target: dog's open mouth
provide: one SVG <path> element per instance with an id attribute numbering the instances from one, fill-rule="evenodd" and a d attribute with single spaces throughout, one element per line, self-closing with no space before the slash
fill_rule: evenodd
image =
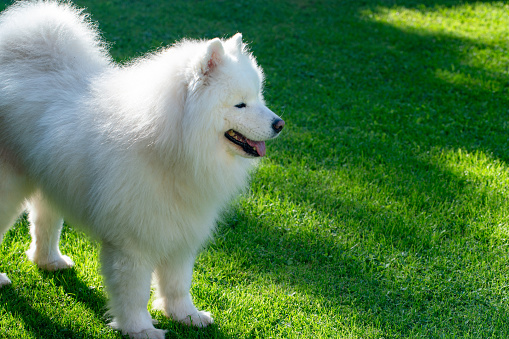
<path id="1" fill-rule="evenodd" d="M 226 138 L 233 143 L 239 146 L 248 154 L 255 157 L 261 157 L 265 156 L 266 152 L 266 147 L 264 141 L 255 141 L 248 139 L 240 133 L 233 130 L 228 130 L 225 134 Z"/>

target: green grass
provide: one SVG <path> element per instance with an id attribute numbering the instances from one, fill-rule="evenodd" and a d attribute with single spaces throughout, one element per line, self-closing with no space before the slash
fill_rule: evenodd
<path id="1" fill-rule="evenodd" d="M 191 329 L 171 322 L 155 311 L 154 316 L 173 338 L 509 338 L 509 6 L 501 1 L 323 0 L 253 1 L 79 1 L 99 24 L 116 60 L 126 60 L 184 37 L 209 38 L 242 32 L 267 75 L 266 98 L 270 107 L 288 122 L 282 137 L 268 145 L 268 156 L 253 177 L 250 190 L 236 201 L 219 224 L 216 239 L 203 252 L 196 263 L 192 293 L 197 306 L 213 312 L 217 323 L 206 329 Z M 104 315 L 106 298 L 97 264 L 98 245 L 66 225 L 61 250 L 73 258 L 77 267 L 64 272 L 44 273 L 29 263 L 24 253 L 30 241 L 25 219 L 7 233 L 0 249 L 0 272 L 7 272 L 14 284 L 0 291 L 0 338 L 119 338 L 121 334 L 108 328 Z"/>

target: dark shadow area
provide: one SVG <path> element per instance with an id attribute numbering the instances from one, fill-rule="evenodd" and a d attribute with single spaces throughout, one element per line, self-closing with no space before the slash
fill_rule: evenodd
<path id="1" fill-rule="evenodd" d="M 107 299 L 102 291 L 98 291 L 94 288 L 92 288 L 86 284 L 78 277 L 74 268 L 69 269 L 53 272 L 40 270 L 40 273 L 43 278 L 48 280 L 57 287 L 62 287 L 66 295 L 70 296 L 77 302 L 83 305 L 94 312 L 98 318 L 103 318 L 107 310 L 106 305 Z"/>
<path id="2" fill-rule="evenodd" d="M 91 333 L 86 330 L 73 330 L 59 325 L 59 321 L 47 314 L 37 311 L 32 305 L 34 299 L 29 299 L 21 294 L 17 289 L 12 286 L 7 286 L 0 289 L 0 304 L 10 313 L 16 318 L 20 319 L 22 325 L 26 331 L 31 333 L 38 338 L 89 338 L 94 337 Z M 6 335 L 6 338 L 12 338 L 9 334 L 4 332 L 4 329 L 0 329 L 0 334 Z"/>

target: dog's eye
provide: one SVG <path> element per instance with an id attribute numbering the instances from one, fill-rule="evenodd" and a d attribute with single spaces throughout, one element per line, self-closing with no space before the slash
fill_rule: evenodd
<path id="1" fill-rule="evenodd" d="M 245 103 L 242 103 L 235 105 L 235 107 L 240 108 L 245 108 L 246 106 L 246 104 Z"/>

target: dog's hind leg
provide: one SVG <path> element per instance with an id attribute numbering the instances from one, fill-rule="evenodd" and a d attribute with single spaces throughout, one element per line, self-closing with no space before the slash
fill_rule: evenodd
<path id="1" fill-rule="evenodd" d="M 29 212 L 30 232 L 32 239 L 30 248 L 27 252 L 29 259 L 35 263 L 39 268 L 53 271 L 72 267 L 74 264 L 70 258 L 60 253 L 59 246 L 59 239 L 63 221 L 60 215 L 46 198 L 39 191 L 29 199 L 28 208 Z"/>
<path id="2" fill-rule="evenodd" d="M 22 211 L 24 199 L 31 193 L 32 189 L 26 178 L 19 169 L 15 168 L 8 159 L 0 147 L 0 244 L 4 234 L 14 223 L 16 219 Z M 0 273 L 0 287 L 10 284 L 10 281 L 5 273 Z"/>

